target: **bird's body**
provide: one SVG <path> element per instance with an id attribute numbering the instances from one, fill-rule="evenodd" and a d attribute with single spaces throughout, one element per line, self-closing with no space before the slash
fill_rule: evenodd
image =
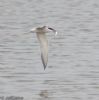
<path id="1" fill-rule="evenodd" d="M 47 65 L 48 59 L 48 42 L 46 37 L 46 33 L 50 30 L 51 30 L 57 34 L 56 30 L 55 30 L 52 28 L 46 27 L 48 26 L 42 26 L 44 27 L 40 27 L 32 29 L 31 31 L 36 32 L 37 36 L 38 39 L 40 43 L 41 53 L 41 57 L 44 68 L 45 69 Z"/>

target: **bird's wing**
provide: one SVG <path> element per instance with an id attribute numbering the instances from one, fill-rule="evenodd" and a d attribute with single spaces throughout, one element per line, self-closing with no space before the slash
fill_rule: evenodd
<path id="1" fill-rule="evenodd" d="M 41 57 L 44 68 L 45 69 L 47 65 L 48 59 L 48 41 L 47 41 L 45 33 L 37 33 L 37 37 L 40 43 L 41 51 Z"/>

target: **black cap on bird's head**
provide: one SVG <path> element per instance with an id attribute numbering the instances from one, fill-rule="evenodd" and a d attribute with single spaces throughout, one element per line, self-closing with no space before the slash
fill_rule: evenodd
<path id="1" fill-rule="evenodd" d="M 55 37 L 57 35 L 57 31 L 54 29 L 50 27 L 47 28 L 55 33 Z"/>

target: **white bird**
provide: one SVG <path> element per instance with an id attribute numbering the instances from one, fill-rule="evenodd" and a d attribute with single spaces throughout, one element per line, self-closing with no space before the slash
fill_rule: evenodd
<path id="1" fill-rule="evenodd" d="M 50 31 L 50 30 L 54 32 L 56 36 L 57 34 L 56 30 L 52 28 L 47 26 L 42 26 L 44 27 L 40 27 L 34 28 L 30 31 L 33 32 L 35 32 L 37 35 L 37 37 L 40 43 L 41 51 L 41 57 L 44 68 L 45 69 L 47 65 L 48 59 L 48 42 L 46 38 L 46 34 L 44 34 Z"/>

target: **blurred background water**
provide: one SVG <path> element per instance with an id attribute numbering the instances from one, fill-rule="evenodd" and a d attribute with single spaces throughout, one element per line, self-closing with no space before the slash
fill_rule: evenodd
<path id="1" fill-rule="evenodd" d="M 0 0 L 0 96 L 19 96 L 24 98 L 24 100 L 99 100 L 99 1 L 97 0 Z M 54 27 L 58 31 L 58 35 L 55 39 L 53 33 L 48 33 L 47 35 L 49 43 L 49 60 L 48 65 L 45 71 L 44 71 L 40 56 L 40 49 L 38 41 L 35 34 L 29 32 L 31 28 L 37 26 L 41 25 L 48 25 Z"/>

